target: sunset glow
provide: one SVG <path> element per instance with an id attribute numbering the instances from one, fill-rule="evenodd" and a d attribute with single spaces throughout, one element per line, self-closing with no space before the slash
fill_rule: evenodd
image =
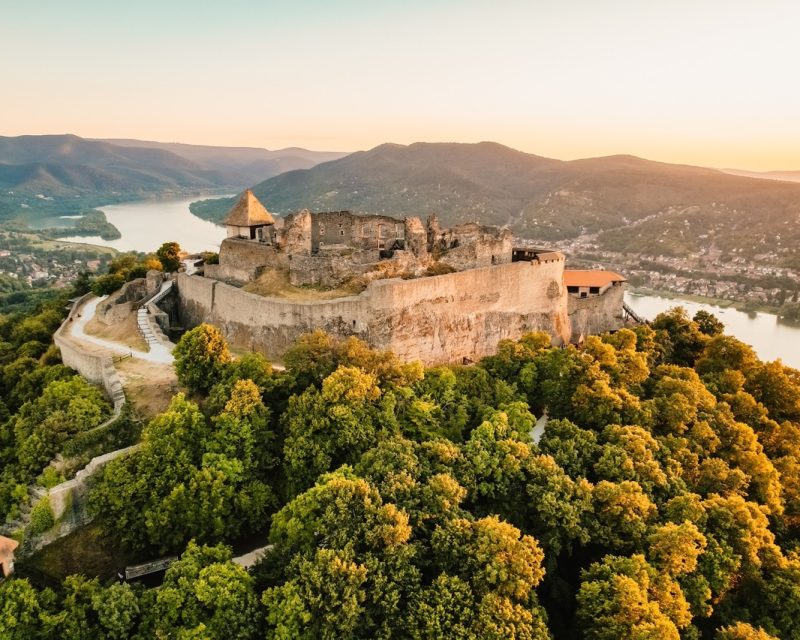
<path id="1" fill-rule="evenodd" d="M 345 150 L 365 149 L 384 142 L 492 140 L 536 154 L 565 159 L 624 153 L 671 162 L 754 169 L 800 169 L 800 89 L 793 74 L 800 53 L 798 2 L 688 1 L 657 3 L 616 0 L 600 2 L 381 2 L 168 2 L 106 3 L 83 0 L 71 3 L 38 1 L 6 4 L 0 28 L 4 91 L 0 107 L 0 135 L 71 133 L 86 137 L 120 137 L 207 144 Z"/>

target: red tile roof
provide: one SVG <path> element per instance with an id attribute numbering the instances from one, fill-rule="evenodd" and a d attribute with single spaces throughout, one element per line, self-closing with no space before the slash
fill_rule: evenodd
<path id="1" fill-rule="evenodd" d="M 625 282 L 628 280 L 623 276 L 613 271 L 599 270 L 564 270 L 564 282 L 566 286 L 591 287 L 603 287 L 615 282 Z"/>

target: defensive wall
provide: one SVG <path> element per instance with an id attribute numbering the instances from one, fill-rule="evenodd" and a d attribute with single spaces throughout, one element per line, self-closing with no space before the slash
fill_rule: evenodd
<path id="1" fill-rule="evenodd" d="M 69 327 L 79 315 L 85 303 L 93 294 L 88 293 L 77 300 L 73 305 L 67 317 L 53 336 L 54 342 L 61 352 L 61 357 L 64 364 L 74 369 L 87 380 L 103 388 L 107 396 L 113 402 L 115 414 L 118 414 L 125 402 L 125 398 L 122 383 L 114 367 L 110 356 L 91 351 L 69 335 Z"/>
<path id="2" fill-rule="evenodd" d="M 93 457 L 73 478 L 48 489 L 41 487 L 29 487 L 30 504 L 26 505 L 28 509 L 17 521 L 5 523 L 1 530 L 8 533 L 27 529 L 30 521 L 30 508 L 41 501 L 48 501 L 56 524 L 47 531 L 33 534 L 26 532 L 16 554 L 17 558 L 26 556 L 67 535 L 91 520 L 86 509 L 89 481 L 94 474 L 112 459 L 136 450 L 139 444 Z M 79 315 L 84 305 L 93 294 L 86 294 L 75 302 L 67 317 L 54 335 L 54 342 L 60 350 L 63 363 L 74 369 L 89 381 L 103 388 L 113 404 L 113 413 L 110 418 L 90 431 L 84 432 L 81 436 L 110 429 L 120 417 L 125 403 L 123 386 L 110 357 L 90 351 L 69 335 L 69 327 Z"/>
<path id="3" fill-rule="evenodd" d="M 193 275 L 178 274 L 177 283 L 182 323 L 188 328 L 206 321 L 219 326 L 229 341 L 237 346 L 262 352 L 278 360 L 299 335 L 319 328 L 338 336 L 356 335 L 375 348 L 390 349 L 401 359 L 422 361 L 431 364 L 477 359 L 495 352 L 498 342 L 503 339 L 516 339 L 526 332 L 537 330 L 550 332 L 555 343 L 568 342 L 571 336 L 566 289 L 563 285 L 563 258 L 545 263 L 516 262 L 429 277 L 372 281 L 360 295 L 321 301 L 297 301 L 248 293 L 225 283 Z"/>
<path id="4" fill-rule="evenodd" d="M 594 295 L 583 298 L 571 295 L 568 298 L 568 312 L 572 333 L 572 341 L 577 341 L 584 337 L 617 330 L 624 325 L 623 308 L 624 286 L 611 286 L 601 295 Z"/>

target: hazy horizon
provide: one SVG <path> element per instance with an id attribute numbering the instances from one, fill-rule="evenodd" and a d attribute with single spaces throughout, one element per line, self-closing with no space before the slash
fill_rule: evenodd
<path id="1" fill-rule="evenodd" d="M 180 0 L 164 6 L 150 0 L 125 6 L 86 0 L 68 4 L 47 0 L 6 6 L 0 30 L 0 52 L 7 61 L 0 115 L 5 135 L 71 133 L 88 138 L 126 138 L 212 145 L 350 151 L 370 148 L 387 141 L 407 144 L 419 141 L 496 142 L 533 154 L 562 159 L 630 154 L 658 161 L 747 170 L 800 170 L 800 90 L 791 79 L 791 61 L 800 59 L 800 42 L 793 32 L 800 19 L 800 5 L 783 0 L 764 5 L 744 1 L 695 3 L 681 0 L 661 6 L 620 0 L 597 3 L 519 2 L 388 2 L 377 5 L 359 0 L 331 4 L 315 1 L 257 3 L 233 0 L 218 8 Z"/>

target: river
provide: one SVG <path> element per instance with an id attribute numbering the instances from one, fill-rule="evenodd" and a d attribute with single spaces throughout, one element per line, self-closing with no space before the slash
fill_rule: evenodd
<path id="1" fill-rule="evenodd" d="M 730 307 L 726 308 L 675 298 L 671 299 L 647 295 L 640 295 L 627 292 L 624 299 L 634 311 L 648 320 L 652 320 L 657 314 L 679 305 L 684 307 L 691 317 L 700 309 L 713 313 L 725 326 L 725 332 L 752 346 L 757 354 L 762 360 L 769 361 L 779 358 L 787 365 L 796 368 L 800 368 L 800 326 L 779 321 L 776 315 L 765 313 L 749 314 Z"/>
<path id="2" fill-rule="evenodd" d="M 110 247 L 123 251 L 153 252 L 164 242 L 177 241 L 184 250 L 191 252 L 208 251 L 218 251 L 221 240 L 225 237 L 225 231 L 222 227 L 194 216 L 189 210 L 189 204 L 201 198 L 201 195 L 176 199 L 144 200 L 96 207 L 105 213 L 107 220 L 121 232 L 121 238 L 114 240 L 104 240 L 98 237 L 72 237 L 64 239 L 74 242 L 83 242 Z"/>

